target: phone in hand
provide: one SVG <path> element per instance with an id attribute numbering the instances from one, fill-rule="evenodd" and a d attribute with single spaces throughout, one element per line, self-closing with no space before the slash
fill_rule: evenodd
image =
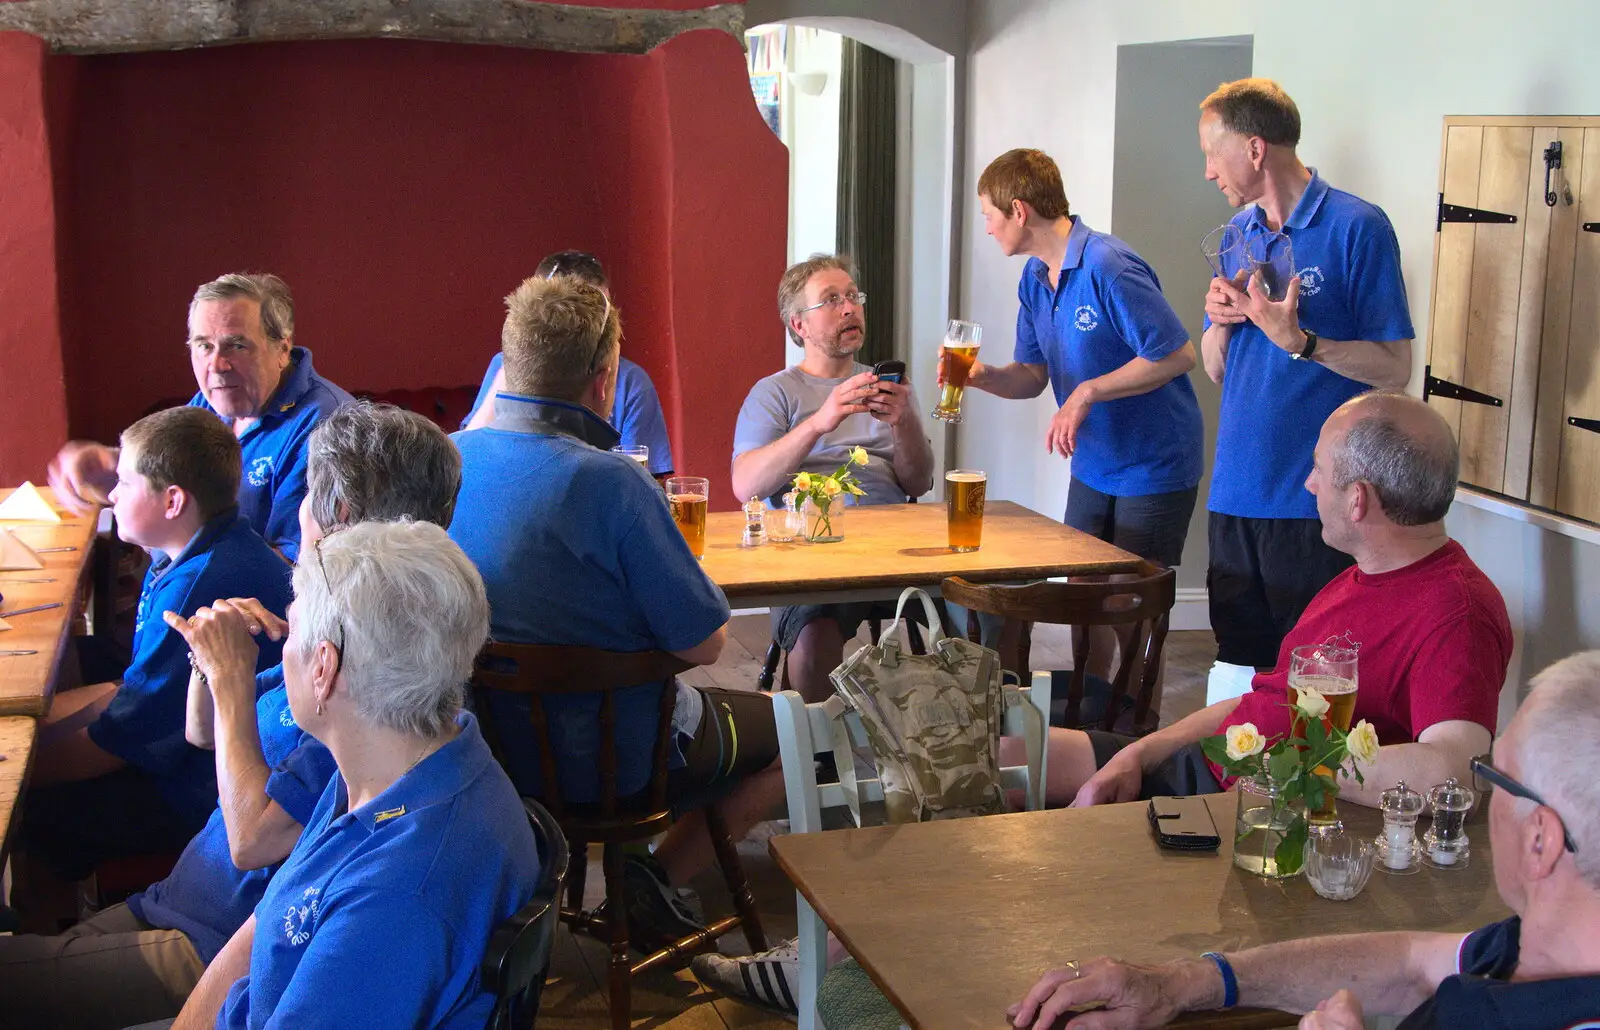
<path id="1" fill-rule="evenodd" d="M 1220 847 L 1221 840 L 1204 797 L 1182 797 L 1159 796 L 1150 798 L 1148 813 L 1152 829 L 1156 835 L 1158 844 L 1164 848 L 1187 851 L 1214 851 Z"/>
<path id="2" fill-rule="evenodd" d="M 906 366 L 905 361 L 895 360 L 877 362 L 873 367 L 873 374 L 883 381 L 898 383 L 903 382 Z"/>

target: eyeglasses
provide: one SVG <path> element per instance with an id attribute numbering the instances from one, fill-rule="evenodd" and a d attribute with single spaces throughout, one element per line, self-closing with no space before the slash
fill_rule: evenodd
<path id="1" fill-rule="evenodd" d="M 313 546 L 313 551 L 320 571 L 324 579 L 325 587 L 331 600 L 332 594 L 331 581 L 327 573 L 321 550 L 322 543 L 328 537 L 324 536 L 318 539 Z M 338 642 L 334 644 L 336 651 L 336 662 L 332 678 L 336 679 L 342 668 L 342 660 L 345 642 L 345 632 L 341 619 L 337 622 Z"/>
<path id="2" fill-rule="evenodd" d="M 818 303 L 802 308 L 799 313 L 803 314 L 824 307 L 829 307 L 836 310 L 848 302 L 858 307 L 864 306 L 868 297 L 864 292 L 854 291 L 837 294 L 831 294 Z"/>
<path id="3" fill-rule="evenodd" d="M 1472 758 L 1470 766 L 1474 775 L 1514 796 L 1527 799 L 1542 807 L 1550 810 L 1562 824 L 1565 849 L 1575 854 L 1578 850 L 1566 827 L 1565 822 L 1550 804 L 1532 790 L 1491 764 L 1489 754 Z"/>

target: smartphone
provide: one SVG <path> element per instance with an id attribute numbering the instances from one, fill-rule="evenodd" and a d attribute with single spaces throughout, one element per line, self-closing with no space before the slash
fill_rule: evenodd
<path id="1" fill-rule="evenodd" d="M 896 360 L 889 360 L 876 363 L 872 371 L 879 379 L 897 383 L 903 382 L 906 365 L 904 361 Z"/>
<path id="2" fill-rule="evenodd" d="M 1148 816 L 1160 847 L 1188 851 L 1200 850 L 1213 851 L 1220 847 L 1221 840 L 1204 797 L 1180 797 L 1158 796 L 1150 798 Z"/>

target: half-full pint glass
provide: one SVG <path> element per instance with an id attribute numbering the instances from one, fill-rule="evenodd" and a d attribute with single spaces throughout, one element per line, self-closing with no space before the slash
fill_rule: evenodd
<path id="1" fill-rule="evenodd" d="M 962 422 L 961 406 L 963 394 L 981 343 L 982 329 L 980 324 L 952 319 L 948 325 L 945 338 L 941 347 L 939 363 L 939 378 L 942 384 L 939 402 L 932 413 L 934 417 L 950 423 Z"/>
<path id="2" fill-rule="evenodd" d="M 951 470 L 946 472 L 948 525 L 948 539 L 951 550 L 957 552 L 976 552 L 981 544 L 986 488 L 986 475 L 983 471 L 963 470 Z"/>
<path id="3" fill-rule="evenodd" d="M 1287 699 L 1291 707 L 1295 704 L 1302 689 L 1317 690 L 1330 705 L 1322 720 L 1327 726 L 1347 732 L 1350 728 L 1357 699 L 1358 683 L 1358 653 L 1355 649 L 1331 642 L 1302 646 L 1292 649 L 1287 686 Z M 1322 808 L 1308 812 L 1308 820 L 1314 827 L 1338 823 L 1336 806 L 1331 797 Z M 1303 736 L 1303 728 L 1296 719 L 1293 733 Z M 1316 772 L 1333 774 L 1333 770 L 1319 766 Z"/>
<path id="4" fill-rule="evenodd" d="M 709 483 L 708 479 L 697 477 L 671 477 L 666 480 L 665 488 L 674 521 L 686 540 L 691 551 L 698 560 L 704 558 Z"/>

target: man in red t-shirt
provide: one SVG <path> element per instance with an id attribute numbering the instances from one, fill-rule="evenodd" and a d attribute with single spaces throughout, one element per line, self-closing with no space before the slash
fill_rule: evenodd
<path id="1" fill-rule="evenodd" d="M 1371 721 L 1382 745 L 1373 768 L 1364 768 L 1365 785 L 1343 779 L 1340 798 L 1375 807 L 1380 792 L 1402 779 L 1422 785 L 1469 777 L 1469 759 L 1489 750 L 1513 643 L 1504 602 L 1497 590 L 1442 525 L 1458 479 L 1459 451 L 1447 423 L 1421 400 L 1377 391 L 1353 399 L 1334 411 L 1321 430 L 1306 487 L 1316 497 L 1324 542 L 1354 557 L 1356 565 L 1339 574 L 1318 594 L 1283 641 L 1274 670 L 1255 675 L 1251 694 L 1219 702 L 1142 739 L 1095 731 L 1051 729 L 1046 790 L 1049 803 L 1085 806 L 1166 794 L 1189 795 L 1221 791 L 1217 768 L 1206 762 L 1197 742 L 1235 724 L 1252 721 L 1269 740 L 1288 731 L 1286 678 L 1291 649 L 1337 637 L 1359 643 L 1359 689 L 1354 718 Z"/>

